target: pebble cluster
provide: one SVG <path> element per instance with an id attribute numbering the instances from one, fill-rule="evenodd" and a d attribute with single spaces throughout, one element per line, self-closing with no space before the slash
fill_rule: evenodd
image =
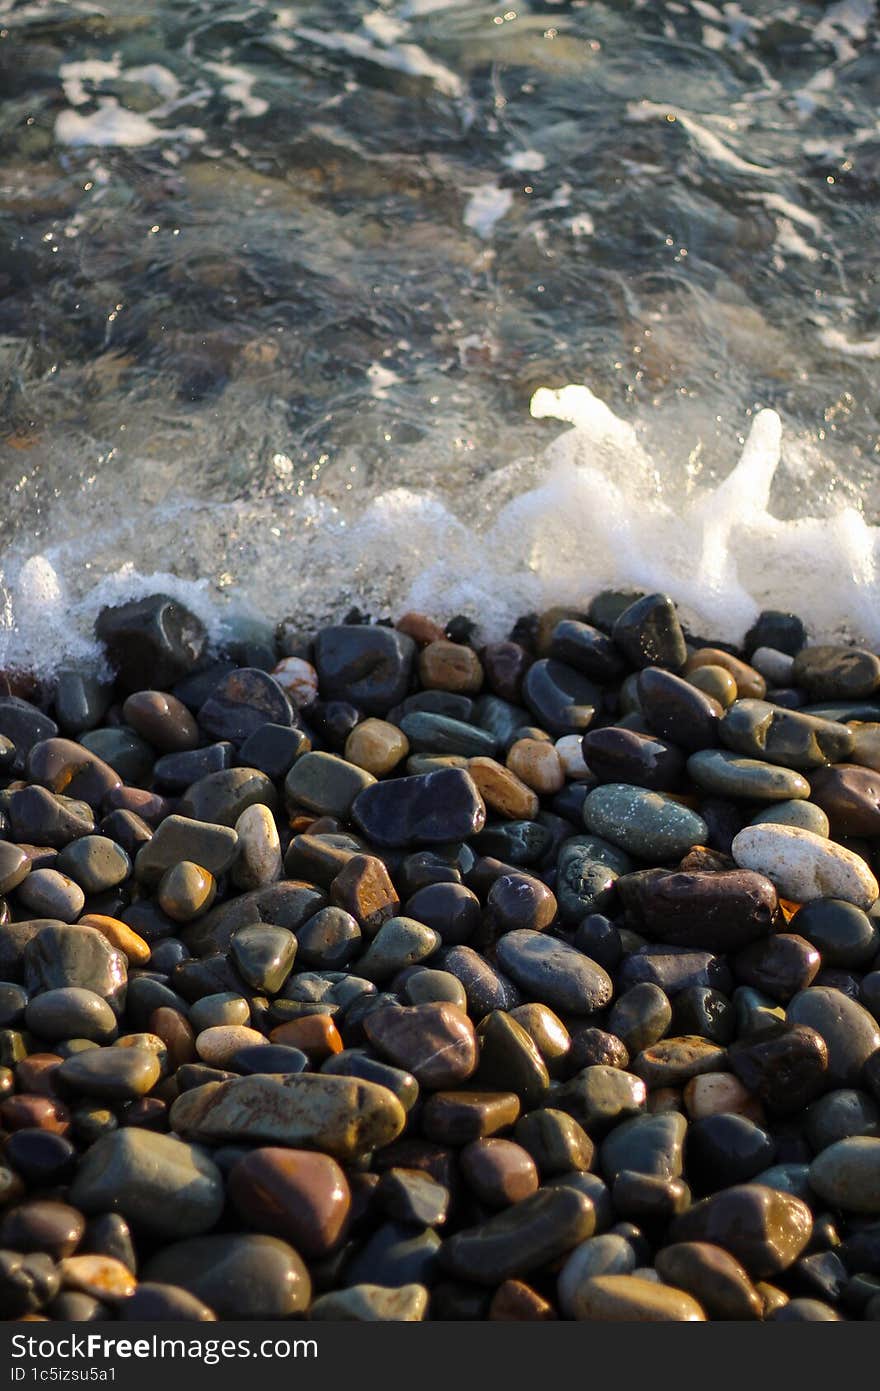
<path id="1" fill-rule="evenodd" d="M 581 612 L 556 610 L 521 619 L 508 640 L 477 647 L 470 623 L 409 613 L 393 625 L 355 615 L 310 637 L 286 620 L 274 640 L 210 655 L 199 619 L 162 594 L 104 610 L 95 626 L 116 680 L 66 669 L 49 692 L 7 673 L 0 700 L 0 1312 L 7 1319 L 645 1320 L 880 1319 L 880 674 L 880 657 L 852 647 L 809 645 L 799 618 L 765 611 L 738 650 L 685 633 L 669 596 L 602 592 Z"/>

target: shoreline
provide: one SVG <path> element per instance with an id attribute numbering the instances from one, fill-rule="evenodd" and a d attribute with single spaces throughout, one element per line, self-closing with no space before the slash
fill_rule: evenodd
<path id="1" fill-rule="evenodd" d="M 874 1319 L 880 1314 L 877 1256 L 880 1226 L 880 658 L 864 648 L 812 645 L 798 616 L 765 610 L 739 648 L 687 637 L 670 596 L 603 590 L 586 605 L 521 618 L 506 640 L 474 646 L 474 624 L 409 612 L 393 624 L 348 621 L 305 634 L 281 623 L 273 649 L 243 646 L 205 665 L 209 637 L 198 615 L 160 593 L 102 611 L 95 632 L 116 674 L 112 684 L 68 668 L 38 706 L 12 691 L 0 697 L 0 1261 L 0 1310 L 5 1318 L 647 1321 Z"/>

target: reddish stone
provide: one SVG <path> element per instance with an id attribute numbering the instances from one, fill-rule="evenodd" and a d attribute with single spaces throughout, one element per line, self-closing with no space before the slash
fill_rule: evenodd
<path id="1" fill-rule="evenodd" d="M 269 1147 L 256 1150 L 234 1163 L 229 1175 L 228 1188 L 231 1199 L 243 1219 L 257 1230 L 287 1240 L 307 1258 L 322 1258 L 340 1242 L 351 1207 L 351 1192 L 343 1170 L 330 1156 L 303 1150 Z"/>

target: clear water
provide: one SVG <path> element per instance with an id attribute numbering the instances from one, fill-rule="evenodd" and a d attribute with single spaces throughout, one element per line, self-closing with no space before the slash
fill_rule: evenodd
<path id="1" fill-rule="evenodd" d="M 877 223 L 880 194 L 880 44 L 874 0 L 736 4 L 694 0 L 487 4 L 480 0 L 338 0 L 285 4 L 224 0 L 0 0 L 0 479 L 3 485 L 0 663 L 45 668 L 89 652 L 90 619 L 107 596 L 175 585 L 219 627 L 241 612 L 322 621 L 357 603 L 375 612 L 467 610 L 493 633 L 525 606 L 581 598 L 609 579 L 664 586 L 717 635 L 736 637 L 764 601 L 799 608 L 816 633 L 843 632 L 880 644 L 880 324 Z"/>

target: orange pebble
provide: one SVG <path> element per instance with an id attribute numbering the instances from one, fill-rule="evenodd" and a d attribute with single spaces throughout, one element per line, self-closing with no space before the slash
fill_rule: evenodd
<path id="1" fill-rule="evenodd" d="M 79 925 L 91 926 L 101 933 L 111 944 L 125 955 L 129 963 L 138 966 L 146 964 L 150 960 L 151 952 L 149 944 L 122 921 L 113 917 L 100 914 L 85 914 L 79 920 Z"/>
<path id="2" fill-rule="evenodd" d="M 329 1057 L 343 1051 L 343 1041 L 331 1016 L 327 1014 L 309 1014 L 274 1027 L 269 1036 L 271 1042 L 297 1048 L 304 1052 L 312 1064 L 320 1064 Z"/>

